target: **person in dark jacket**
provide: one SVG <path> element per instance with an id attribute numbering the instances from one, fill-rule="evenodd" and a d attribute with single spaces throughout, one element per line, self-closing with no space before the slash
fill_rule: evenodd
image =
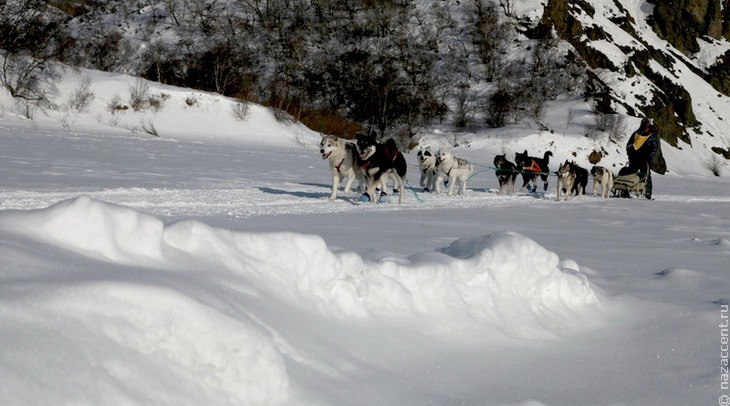
<path id="1" fill-rule="evenodd" d="M 638 172 L 640 176 L 647 175 L 647 183 L 645 193 L 646 199 L 651 199 L 652 192 L 651 165 L 655 158 L 659 150 L 659 140 L 656 126 L 653 119 L 644 117 L 638 130 L 631 135 L 627 143 L 626 150 L 629 161 L 629 167 L 632 171 Z"/>

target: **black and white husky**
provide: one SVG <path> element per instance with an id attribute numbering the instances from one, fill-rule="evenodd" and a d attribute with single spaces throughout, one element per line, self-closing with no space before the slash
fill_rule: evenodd
<path id="1" fill-rule="evenodd" d="M 442 180 L 448 181 L 448 196 L 453 195 L 454 188 L 457 182 L 460 186 L 458 194 L 464 194 L 466 187 L 466 183 L 468 179 L 473 171 L 473 167 L 471 163 L 464 159 L 455 157 L 450 149 L 440 149 L 437 154 L 437 166 L 435 190 L 436 194 L 440 194 L 440 184 Z"/>
<path id="2" fill-rule="evenodd" d="M 419 182 L 420 186 L 424 188 L 424 192 L 428 192 L 434 189 L 436 171 L 437 167 L 435 154 L 431 151 L 430 146 L 420 150 L 417 154 L 421 176 Z"/>
<path id="3" fill-rule="evenodd" d="M 572 191 L 575 195 L 580 196 L 586 196 L 586 189 L 588 182 L 588 177 L 589 172 L 584 168 L 580 166 L 573 161 L 571 161 L 570 164 L 571 170 L 575 173 L 576 179 Z"/>
<path id="4" fill-rule="evenodd" d="M 527 149 L 522 153 L 515 153 L 515 163 L 522 174 L 523 180 L 523 184 L 520 190 L 521 192 L 527 188 L 533 192 L 537 191 L 536 180 L 539 175 L 544 184 L 543 187 L 546 192 L 548 188 L 549 157 L 553 155 L 551 151 L 546 151 L 543 158 L 532 157 L 528 155 Z M 529 184 L 531 181 L 533 185 L 532 189 L 529 189 Z"/>
<path id="5" fill-rule="evenodd" d="M 332 191 L 329 200 L 335 201 L 342 179 L 346 181 L 344 189 L 344 193 L 350 193 L 353 182 L 357 179 L 361 190 L 365 183 L 363 174 L 358 163 L 358 153 L 355 144 L 348 142 L 341 138 L 331 135 L 322 135 L 320 146 L 320 152 L 323 160 L 328 160 L 332 177 Z"/>
<path id="6" fill-rule="evenodd" d="M 384 144 L 377 141 L 374 132 L 369 135 L 358 134 L 357 139 L 357 147 L 359 151 L 359 164 L 365 178 L 366 188 L 365 197 L 372 203 L 383 200 L 385 193 L 383 185 L 390 174 L 395 181 L 394 189 L 399 189 L 399 204 L 404 203 L 405 197 L 405 189 L 407 165 L 404 155 L 398 149 L 393 139 L 388 139 Z M 381 187 L 380 196 L 376 197 L 375 192 L 377 187 Z"/>
<path id="7" fill-rule="evenodd" d="M 499 194 L 503 194 L 505 187 L 510 195 L 514 194 L 516 180 L 518 173 L 515 164 L 506 159 L 506 154 L 496 155 L 493 162 L 497 172 L 495 174 L 498 180 L 500 188 L 499 190 Z"/>

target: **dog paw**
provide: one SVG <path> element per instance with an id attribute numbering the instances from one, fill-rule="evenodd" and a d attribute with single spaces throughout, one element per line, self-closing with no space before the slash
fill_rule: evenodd
<path id="1" fill-rule="evenodd" d="M 365 193 L 364 194 L 360 196 L 360 201 L 363 202 L 369 202 L 370 200 L 369 194 Z"/>

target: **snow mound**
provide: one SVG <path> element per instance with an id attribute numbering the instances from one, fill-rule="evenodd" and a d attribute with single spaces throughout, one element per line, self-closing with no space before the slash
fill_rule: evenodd
<path id="1" fill-rule="evenodd" d="M 126 263 L 132 259 L 137 263 L 143 259 L 160 261 L 163 257 L 160 242 L 160 237 L 164 229 L 163 222 L 153 216 L 121 206 L 100 202 L 85 195 L 78 198 L 62 201 L 45 210 L 22 212 L 10 212 L 0 218 L 0 226 L 54 245 L 90 256 L 115 262 Z"/>
<path id="2" fill-rule="evenodd" d="M 154 216 L 82 196 L 42 210 L 27 212 L 5 212 L 0 215 L 0 229 L 14 232 L 87 256 L 115 263 L 180 271 L 217 271 L 238 279 L 246 289 L 273 296 L 297 306 L 307 305 L 310 310 L 333 319 L 374 318 L 393 320 L 408 319 L 428 334 L 453 333 L 460 336 L 475 329 L 528 338 L 548 337 L 585 328 L 599 309 L 599 300 L 590 283 L 574 261 L 563 261 L 530 239 L 515 233 L 499 233 L 479 238 L 458 240 L 447 248 L 406 258 L 401 257 L 369 259 L 353 252 L 332 252 L 320 236 L 291 233 L 247 233 L 216 229 L 195 221 L 185 221 L 167 226 Z"/>
<path id="3" fill-rule="evenodd" d="M 0 369 L 7 395 L 14 394 L 13 404 L 33 404 L 39 397 L 71 400 L 79 404 L 250 404 L 254 405 L 277 404 L 286 401 L 289 383 L 283 358 L 267 336 L 254 323 L 235 319 L 177 292 L 162 288 L 118 282 L 91 282 L 71 287 L 47 286 L 35 291 L 31 309 L 26 302 L 3 303 L 0 332 L 6 340 L 0 340 L 8 355 Z M 37 388 L 28 391 L 29 382 L 16 372 L 25 371 L 38 378 Z"/>
<path id="4" fill-rule="evenodd" d="M 720 238 L 713 241 L 713 244 L 719 246 L 719 247 L 728 250 L 726 249 L 730 249 L 730 240 L 729 240 L 725 238 Z"/>
<path id="5" fill-rule="evenodd" d="M 654 274 L 662 278 L 675 281 L 683 281 L 695 279 L 701 277 L 701 273 L 695 270 L 684 268 L 670 267 Z"/>

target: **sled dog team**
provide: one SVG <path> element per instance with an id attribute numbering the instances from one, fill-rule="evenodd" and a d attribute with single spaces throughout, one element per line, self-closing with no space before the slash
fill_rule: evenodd
<path id="1" fill-rule="evenodd" d="M 386 198 L 386 184 L 389 178 L 393 180 L 393 192 L 399 194 L 399 204 L 403 203 L 405 198 L 406 176 L 407 165 L 404 156 L 398 149 L 393 139 L 380 143 L 372 132 L 370 135 L 358 134 L 355 144 L 333 135 L 323 135 L 320 144 L 320 152 L 322 159 L 328 161 L 332 178 L 332 186 L 329 200 L 335 200 L 342 181 L 345 180 L 344 193 L 350 194 L 354 180 L 358 181 L 362 201 L 377 202 L 384 202 Z M 434 153 L 430 147 L 419 149 L 417 156 L 420 175 L 419 183 L 425 192 L 433 191 L 437 194 L 441 194 L 441 185 L 445 184 L 448 188 L 447 195 L 464 194 L 467 181 L 473 173 L 473 165 L 465 159 L 456 157 L 449 148 L 443 148 Z M 543 181 L 543 191 L 548 189 L 549 162 L 552 152 L 547 151 L 542 158 L 529 156 L 526 150 L 522 153 L 515 153 L 515 163 L 510 162 L 504 154 L 495 156 L 493 163 L 499 185 L 499 194 L 506 192 L 511 195 L 515 192 L 515 186 L 518 175 L 522 175 L 523 183 L 519 191 L 537 191 L 537 177 Z M 557 201 L 563 197 L 567 201 L 572 195 L 583 196 L 588 182 L 588 171 L 571 161 L 566 161 L 559 166 L 557 173 Z M 610 170 L 601 166 L 593 166 L 590 172 L 594 179 L 593 195 L 608 198 L 614 182 L 614 176 Z"/>

